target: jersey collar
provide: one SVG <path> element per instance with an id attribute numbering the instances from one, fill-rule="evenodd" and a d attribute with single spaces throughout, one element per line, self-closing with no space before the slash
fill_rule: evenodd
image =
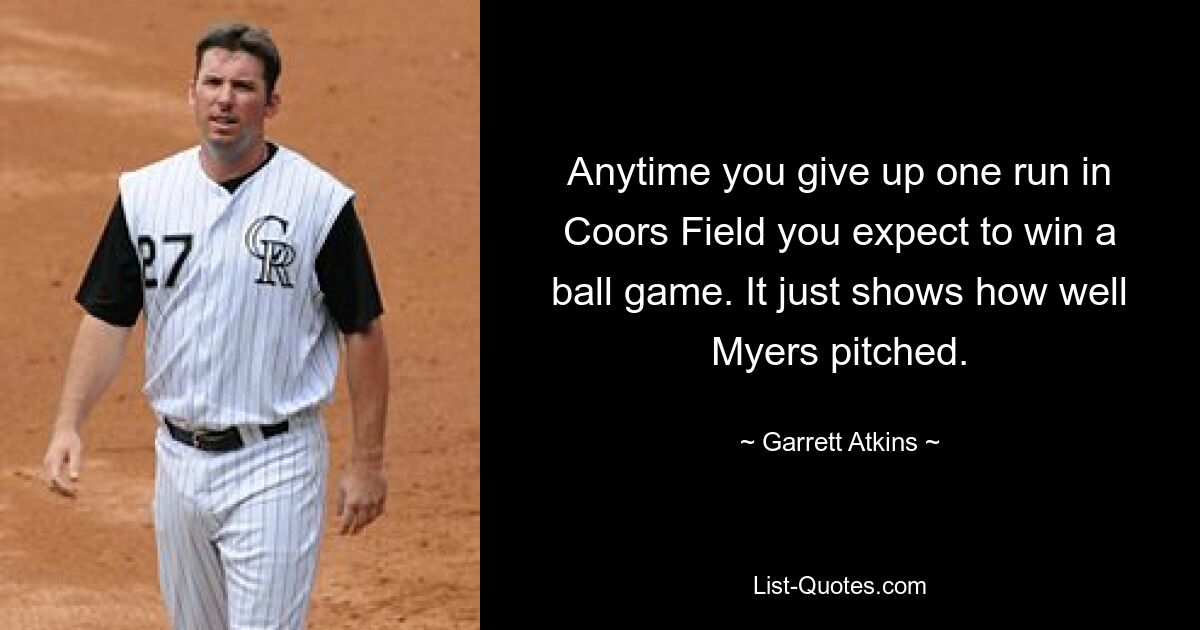
<path id="1" fill-rule="evenodd" d="M 278 146 L 273 143 L 267 142 L 268 152 L 267 158 L 252 170 L 244 175 L 228 180 L 219 183 L 230 193 L 234 193 L 240 185 L 264 168 L 276 154 L 278 150 Z"/>

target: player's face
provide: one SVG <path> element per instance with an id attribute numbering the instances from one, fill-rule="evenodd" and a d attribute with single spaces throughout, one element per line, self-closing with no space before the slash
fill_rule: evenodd
<path id="1" fill-rule="evenodd" d="M 235 160 L 250 150 L 259 148 L 264 137 L 264 121 L 275 114 L 279 103 L 278 93 L 267 96 L 262 63 L 257 57 L 243 51 L 234 52 L 219 47 L 206 50 L 202 56 L 197 76 L 189 89 L 189 102 L 192 107 L 203 143 L 212 151 L 224 159 Z"/>

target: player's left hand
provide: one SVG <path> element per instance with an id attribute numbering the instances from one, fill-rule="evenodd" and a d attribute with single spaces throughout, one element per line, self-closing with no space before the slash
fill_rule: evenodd
<path id="1" fill-rule="evenodd" d="M 383 464 L 352 462 L 347 465 L 340 482 L 337 505 L 337 513 L 340 518 L 342 535 L 355 535 L 383 513 L 387 495 L 387 479 Z"/>

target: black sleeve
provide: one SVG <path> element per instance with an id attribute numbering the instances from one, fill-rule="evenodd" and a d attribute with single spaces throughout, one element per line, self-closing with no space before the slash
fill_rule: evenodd
<path id="1" fill-rule="evenodd" d="M 342 209 L 323 245 L 315 264 L 320 285 L 327 307 L 343 333 L 362 332 L 366 326 L 383 312 L 382 304 L 365 237 L 355 211 L 352 197 Z"/>
<path id="2" fill-rule="evenodd" d="M 115 326 L 130 327 L 135 324 L 143 305 L 143 287 L 141 263 L 130 236 L 121 199 L 118 195 L 108 222 L 94 253 L 76 296 L 76 301 L 91 315 Z"/>

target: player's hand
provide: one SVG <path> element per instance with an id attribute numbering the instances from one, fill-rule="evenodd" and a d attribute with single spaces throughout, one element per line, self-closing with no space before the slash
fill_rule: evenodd
<path id="1" fill-rule="evenodd" d="M 351 462 L 344 471 L 340 483 L 337 504 L 337 514 L 340 518 L 341 525 L 340 534 L 355 535 L 383 513 L 387 495 L 387 477 L 382 463 L 371 463 Z"/>
<path id="2" fill-rule="evenodd" d="M 78 480 L 82 466 L 82 441 L 76 429 L 59 427 L 55 429 L 43 461 L 43 471 L 50 490 L 67 497 L 73 498 L 78 494 L 74 482 Z"/>

